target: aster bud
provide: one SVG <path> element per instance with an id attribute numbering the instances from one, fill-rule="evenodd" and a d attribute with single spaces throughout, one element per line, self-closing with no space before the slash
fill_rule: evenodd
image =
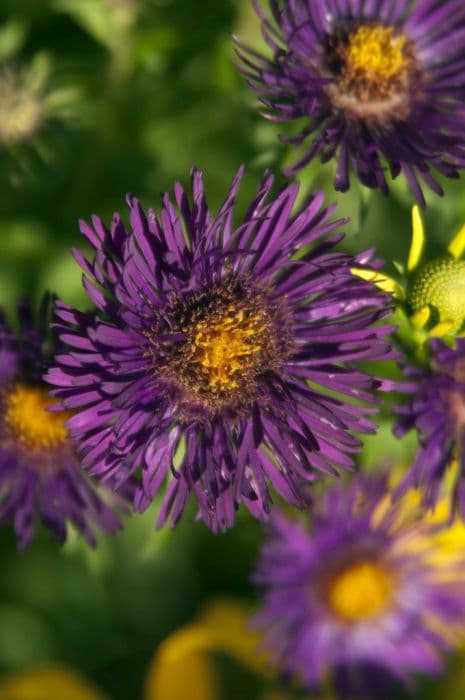
<path id="1" fill-rule="evenodd" d="M 454 328 L 460 328 L 465 320 L 465 261 L 457 260 L 451 256 L 445 256 L 433 260 L 421 266 L 408 281 L 406 293 L 406 300 L 408 305 L 413 312 L 418 312 L 426 306 L 432 309 L 433 322 L 439 323 L 450 322 Z"/>

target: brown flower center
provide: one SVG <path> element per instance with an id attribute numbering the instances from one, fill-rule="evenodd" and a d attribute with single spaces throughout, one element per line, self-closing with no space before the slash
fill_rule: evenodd
<path id="1" fill-rule="evenodd" d="M 362 25 L 349 35 L 344 57 L 345 67 L 343 78 L 351 91 L 358 93 L 359 98 L 367 100 L 375 93 L 379 97 L 387 97 L 392 91 L 394 85 L 405 85 L 409 75 L 410 58 L 407 51 L 408 41 L 404 35 L 395 35 L 393 28 L 380 25 L 369 26 Z"/>
<path id="2" fill-rule="evenodd" d="M 264 313 L 251 311 L 232 304 L 227 308 L 223 314 L 202 320 L 196 324 L 193 338 L 190 344 L 190 354 L 211 393 L 218 394 L 237 389 L 244 374 L 255 370 L 262 350 L 264 332 L 268 329 Z"/>
<path id="3" fill-rule="evenodd" d="M 337 79 L 327 90 L 334 105 L 360 118 L 384 118 L 387 113 L 402 119 L 408 110 L 409 89 L 414 77 L 418 80 L 419 72 L 415 59 L 413 42 L 404 34 L 391 27 L 380 24 L 362 24 L 332 44 L 327 55 L 327 64 L 331 73 Z"/>
<path id="4" fill-rule="evenodd" d="M 194 411 L 200 406 L 212 413 L 227 407 L 238 411 L 258 396 L 260 378 L 281 365 L 287 351 L 287 334 L 281 311 L 268 302 L 265 294 L 258 290 L 249 290 L 237 283 L 227 283 L 210 292 L 201 293 L 191 300 L 176 307 L 171 315 L 173 333 L 183 335 L 182 340 L 161 344 L 154 342 L 150 347 L 154 370 L 182 395 L 183 409 L 188 410 L 189 403 Z"/>

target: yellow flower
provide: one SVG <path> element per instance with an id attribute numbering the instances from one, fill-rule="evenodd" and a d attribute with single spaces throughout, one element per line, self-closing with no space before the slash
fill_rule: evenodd
<path id="1" fill-rule="evenodd" d="M 408 277 L 406 293 L 406 302 L 412 314 L 411 321 L 414 326 L 420 329 L 427 329 L 430 336 L 442 336 L 457 332 L 463 327 L 465 319 L 465 262 L 461 257 L 465 249 L 465 225 L 460 229 L 449 245 L 445 255 L 422 264 L 421 263 L 425 242 L 424 229 L 418 207 L 414 207 L 412 212 L 413 226 L 412 242 L 407 265 Z"/>
<path id="2" fill-rule="evenodd" d="M 224 653 L 245 667 L 268 678 L 272 676 L 271 666 L 264 656 L 256 652 L 261 637 L 247 628 L 251 610 L 241 602 L 230 600 L 219 600 L 208 605 L 196 620 L 175 632 L 162 643 L 156 651 L 149 669 L 146 686 L 146 700 L 184 700 L 188 696 L 201 700 L 217 700 L 220 696 L 213 660 L 210 656 L 212 652 Z"/>
<path id="3" fill-rule="evenodd" d="M 270 686 L 270 690 L 266 690 L 259 700 L 291 700 L 285 693 L 272 687 L 276 672 L 266 657 L 256 650 L 261 638 L 249 629 L 250 610 L 248 606 L 237 600 L 220 599 L 211 603 L 190 623 L 171 634 L 157 649 L 148 670 L 145 686 L 144 700 L 185 700 L 190 697 L 200 700 L 221 700 L 221 689 L 213 655 L 220 652 L 265 680 L 264 686 Z M 52 665 L 13 674 L 0 684 L 0 700 L 110 700 L 71 670 Z"/>
<path id="4" fill-rule="evenodd" d="M 50 665 L 31 669 L 13 674 L 0 683 L 0 700 L 107 700 L 105 696 L 94 688 L 89 683 L 67 668 L 55 665 Z"/>
<path id="5" fill-rule="evenodd" d="M 465 247 L 465 224 L 457 233 L 442 256 L 431 260 L 423 261 L 425 245 L 425 231 L 418 205 L 412 208 L 412 239 L 406 265 L 395 263 L 396 267 L 403 277 L 403 281 L 399 282 L 387 274 L 364 269 L 355 268 L 351 271 L 359 277 L 371 281 L 384 291 L 391 293 L 403 309 L 410 326 L 410 334 L 415 343 L 420 345 L 431 337 L 455 337 L 465 329 L 465 261 L 462 257 Z"/>

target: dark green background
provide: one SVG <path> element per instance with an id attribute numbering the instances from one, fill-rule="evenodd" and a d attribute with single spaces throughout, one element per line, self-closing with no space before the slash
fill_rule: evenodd
<path id="1" fill-rule="evenodd" d="M 69 252 L 72 246 L 82 246 L 76 222 L 96 212 L 108 220 L 117 209 L 126 217 L 124 197 L 127 192 L 135 193 L 147 207 L 159 205 L 161 191 L 170 190 L 176 179 L 187 185 L 192 164 L 204 170 L 209 200 L 213 210 L 219 205 L 238 166 L 246 162 L 248 169 L 238 209 L 245 208 L 266 166 L 278 173 L 291 156 L 277 140 L 277 128 L 258 115 L 257 101 L 234 66 L 230 32 L 237 31 L 253 45 L 262 46 L 258 26 L 247 1 L 235 0 L 95 0 L 1 0 L 0 15 L 0 53 L 4 64 L 25 65 L 44 52 L 52 62 L 49 90 L 77 89 L 71 112 L 63 119 L 51 119 L 30 142 L 0 149 L 0 301 L 11 315 L 18 298 L 30 296 L 36 305 L 43 291 L 50 288 L 67 302 L 86 307 L 80 273 Z M 63 550 L 43 531 L 25 554 L 17 554 L 12 532 L 5 528 L 0 539 L 0 671 L 5 673 L 48 660 L 62 661 L 92 678 L 116 700 L 138 698 L 149 658 L 158 642 L 194 615 L 203 601 L 221 594 L 254 597 L 248 580 L 260 537 L 260 527 L 242 512 L 232 533 L 215 537 L 195 521 L 192 508 L 176 531 L 154 532 L 154 511 L 128 520 L 124 532 L 115 537 L 100 536 L 95 552 L 72 534 Z M 339 214 L 352 216 L 346 247 L 354 252 L 375 245 L 387 260 L 405 260 L 409 243 L 411 197 L 402 183 L 396 183 L 391 199 L 353 187 L 348 195 L 337 195 L 331 188 L 332 165 L 314 164 L 301 175 L 303 192 L 322 187 L 328 191 L 328 202 L 339 202 Z M 425 217 L 431 255 L 441 251 L 465 217 L 464 183 L 448 183 L 446 199 L 432 198 Z M 387 454 L 404 461 L 412 451 L 412 441 L 395 444 L 387 422 L 377 438 L 370 438 L 361 460 L 371 467 Z M 224 665 L 230 698 L 254 699 L 258 681 Z M 132 20 L 124 22 L 124 3 L 137 7 Z M 427 697 L 423 687 L 416 697 Z M 16 36 L 11 49 L 7 39 Z"/>

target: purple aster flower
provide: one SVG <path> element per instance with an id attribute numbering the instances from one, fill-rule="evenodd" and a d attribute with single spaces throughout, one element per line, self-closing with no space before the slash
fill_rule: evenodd
<path id="1" fill-rule="evenodd" d="M 465 338 L 457 338 L 455 348 L 451 348 L 439 339 L 430 340 L 430 352 L 429 365 L 426 369 L 409 365 L 403 370 L 408 380 L 404 386 L 410 397 L 405 404 L 395 407 L 399 416 L 394 428 L 395 435 L 400 437 L 413 428 L 418 431 L 419 445 L 412 465 L 409 469 L 399 489 L 400 494 L 408 487 L 421 488 L 425 505 L 429 508 L 434 508 L 443 490 L 446 473 L 452 465 L 456 464 L 455 482 L 452 489 L 451 515 L 457 513 L 465 521 Z"/>
<path id="2" fill-rule="evenodd" d="M 120 484 L 141 467 L 142 473 L 135 504 L 140 511 L 148 507 L 164 482 L 169 482 L 158 520 L 159 526 L 170 516 L 172 526 L 178 522 L 191 492 L 197 497 L 200 517 L 215 531 L 231 527 L 237 505 L 242 501 L 256 517 L 265 518 L 270 505 L 270 483 L 285 500 L 299 507 L 305 503 L 299 487 L 313 480 L 317 471 L 335 474 L 337 467 L 348 468 L 361 443 L 351 432 L 372 432 L 374 427 L 360 401 L 374 402 L 373 392 L 381 382 L 356 367 L 357 360 L 386 358 L 392 355 L 385 338 L 390 328 L 376 323 L 389 313 L 388 297 L 350 272 L 352 268 L 369 262 L 371 252 L 355 257 L 331 250 L 343 235 L 334 231 L 341 222 L 328 220 L 334 208 L 323 209 L 323 193 L 311 197 L 297 214 L 291 215 L 299 187 L 290 184 L 273 200 L 267 201 L 274 178 L 266 174 L 253 201 L 238 225 L 233 224 L 236 195 L 243 172 L 239 171 L 216 217 L 209 212 L 199 171 L 192 171 L 193 204 L 179 184 L 175 185 L 175 206 L 166 193 L 161 210 L 144 213 L 138 201 L 129 195 L 130 227 L 127 231 L 119 215 L 115 215 L 110 230 L 95 216 L 92 228 L 83 222 L 80 229 L 97 252 L 92 262 L 75 253 L 86 274 L 83 285 L 98 309 L 97 315 L 80 313 L 59 302 L 57 309 L 60 337 L 70 348 L 47 375 L 66 409 L 78 411 L 68 424 L 72 437 L 79 441 L 85 466 L 94 476 Z"/>
<path id="3" fill-rule="evenodd" d="M 20 328 L 16 332 L 8 325 L 0 309 L 0 523 L 13 522 L 19 548 L 24 549 L 34 538 L 37 518 L 62 542 L 66 539 L 66 524 L 69 520 L 91 544 L 95 543 L 92 524 L 111 532 L 120 528 L 119 519 L 104 499 L 103 493 L 106 489 L 97 490 L 80 467 L 75 445 L 69 439 L 65 423 L 71 414 L 63 411 L 48 411 L 49 407 L 56 403 L 41 378 L 53 351 L 53 344 L 47 331 L 50 312 L 50 297 L 45 297 L 41 307 L 39 321 L 35 324 L 29 304 L 25 303 L 19 307 Z M 110 500 L 116 504 L 114 493 L 109 493 Z"/>
<path id="4" fill-rule="evenodd" d="M 265 631 L 265 644 L 289 673 L 297 675 L 310 690 L 328 683 L 353 697 L 361 697 L 367 680 L 373 681 L 376 671 L 381 687 L 394 680 L 409 683 L 414 672 L 433 674 L 442 671 L 441 656 L 458 638 L 459 627 L 465 621 L 465 559 L 462 546 L 446 546 L 438 526 L 425 520 L 410 494 L 400 501 L 392 503 L 384 476 L 375 479 L 360 475 L 348 485 L 332 485 L 315 506 L 312 519 L 307 523 L 292 521 L 277 512 L 271 516 L 268 538 L 263 547 L 255 578 L 264 588 L 264 601 L 256 621 Z M 369 697 L 380 697 L 372 688 Z"/>
<path id="5" fill-rule="evenodd" d="M 334 183 L 337 190 L 346 191 L 349 187 L 350 164 L 363 185 L 388 193 L 386 165 L 394 178 L 402 172 L 418 202 L 424 205 L 421 181 L 440 195 L 443 190 L 431 173 L 431 167 L 448 177 L 458 177 L 458 170 L 465 166 L 465 145 L 463 125 L 465 117 L 465 4 L 460 0 L 313 0 L 269 0 L 271 14 L 269 19 L 257 0 L 253 2 L 261 19 L 264 36 L 273 54 L 269 59 L 245 47 L 236 39 L 242 70 L 265 106 L 268 119 L 281 122 L 304 118 L 302 130 L 293 138 L 280 137 L 287 144 L 309 143 L 305 154 L 286 171 L 290 176 L 319 155 L 323 163 L 336 157 L 337 169 Z"/>

